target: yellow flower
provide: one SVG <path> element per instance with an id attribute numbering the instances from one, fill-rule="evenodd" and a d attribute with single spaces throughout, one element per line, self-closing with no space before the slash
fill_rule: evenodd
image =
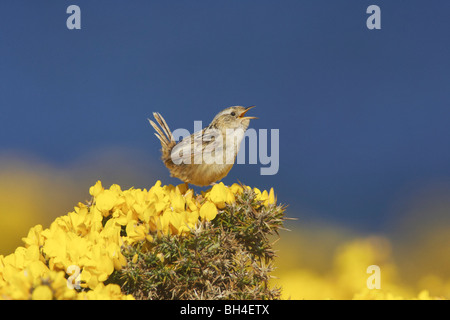
<path id="1" fill-rule="evenodd" d="M 96 199 L 95 204 L 96 208 L 105 216 L 109 216 L 110 212 L 115 205 L 117 205 L 120 200 L 118 193 L 112 190 L 105 190 L 99 194 L 95 199 Z"/>
<path id="2" fill-rule="evenodd" d="M 185 235 L 196 228 L 200 220 L 212 221 L 221 209 L 235 201 L 235 195 L 243 192 L 243 187 L 237 184 L 227 187 L 222 183 L 217 184 L 207 191 L 198 196 L 184 184 L 162 186 L 159 180 L 149 190 L 132 188 L 124 191 L 117 185 L 112 185 L 108 190 L 103 187 L 100 180 L 88 190 L 93 199 L 89 204 L 78 203 L 72 212 L 58 218 L 46 230 L 40 225 L 33 226 L 23 240 L 25 247 L 18 247 L 12 255 L 0 256 L 0 298 L 17 299 L 128 299 L 133 297 L 121 294 L 119 286 L 110 284 L 105 287 L 104 283 L 114 271 L 123 268 L 127 262 L 121 251 L 124 242 L 128 245 L 143 241 L 153 241 L 155 234 L 160 233 L 171 235 Z M 75 265 L 80 271 L 81 286 L 88 291 L 79 293 L 67 286 L 67 278 L 71 275 L 68 268 Z M 273 190 L 261 192 L 255 188 L 258 199 L 266 205 L 276 203 Z M 159 253 L 158 258 L 164 261 L 164 255 Z M 136 262 L 137 256 L 132 260 Z"/>
<path id="3" fill-rule="evenodd" d="M 140 241 L 146 239 L 146 235 L 148 234 L 148 231 L 145 226 L 146 225 L 140 224 L 136 220 L 132 220 L 130 221 L 129 221 L 126 227 L 127 238 L 127 242 L 131 244 L 137 241 Z"/>
<path id="4" fill-rule="evenodd" d="M 253 190 L 256 196 L 256 200 L 262 202 L 263 205 L 267 207 L 268 206 L 276 203 L 276 199 L 273 188 L 270 189 L 270 192 L 267 192 L 267 190 L 263 190 L 262 192 L 257 188 L 253 188 Z M 247 186 L 248 190 L 249 189 L 251 188 Z"/>
<path id="5" fill-rule="evenodd" d="M 103 193 L 104 188 L 102 186 L 101 181 L 97 181 L 95 185 L 91 187 L 90 186 L 89 193 L 94 197 L 98 196 L 102 191 Z"/>
<path id="6" fill-rule="evenodd" d="M 233 185 L 229 187 L 230 191 L 234 194 L 241 194 L 243 191 L 243 189 L 239 184 L 235 183 Z"/>
<path id="7" fill-rule="evenodd" d="M 17 271 L 13 274 L 9 275 L 7 281 L 0 288 L 0 298 L 7 299 L 20 300 L 33 299 L 37 300 L 64 299 L 73 299 L 76 295 L 76 291 L 72 290 L 67 287 L 67 282 L 64 276 L 64 272 L 51 271 L 41 262 L 31 263 L 29 267 L 21 271 Z"/>
<path id="8" fill-rule="evenodd" d="M 34 288 L 31 298 L 33 300 L 52 300 L 53 298 L 53 294 L 51 290 L 48 286 L 44 285 L 41 285 L 36 288 Z"/>
<path id="9" fill-rule="evenodd" d="M 274 189 L 272 188 L 271 187 L 267 202 L 267 204 L 265 203 L 266 206 L 273 204 L 277 203 L 276 202 L 275 194 L 274 193 Z"/>
<path id="10" fill-rule="evenodd" d="M 161 253 L 159 253 L 155 256 L 158 257 L 161 262 L 164 262 L 165 258 L 164 260 L 164 255 Z"/>
<path id="11" fill-rule="evenodd" d="M 187 211 L 182 214 L 182 218 L 185 222 L 188 229 L 193 229 L 196 227 L 198 220 L 199 216 L 199 212 L 196 208 L 194 211 L 188 212 Z"/>
<path id="12" fill-rule="evenodd" d="M 38 277 L 42 277 L 48 273 L 50 272 L 50 271 L 46 265 L 41 261 L 32 261 L 27 267 L 24 272 L 25 274 L 29 275 L 34 278 Z"/>
<path id="13" fill-rule="evenodd" d="M 181 193 L 178 187 L 176 187 L 174 191 L 173 189 L 169 194 L 171 206 L 174 212 L 183 212 L 185 209 L 185 199 Z"/>
<path id="14" fill-rule="evenodd" d="M 211 201 L 216 204 L 217 208 L 221 209 L 225 208 L 225 204 L 228 203 L 230 204 L 236 201 L 233 193 L 221 182 L 219 184 L 215 184 L 210 191 L 207 196 L 207 197 Z"/>
<path id="15" fill-rule="evenodd" d="M 33 245 L 37 245 L 39 247 L 43 244 L 44 240 L 41 234 L 41 233 L 43 229 L 42 225 L 35 225 L 37 226 L 31 228 L 28 233 L 27 237 L 22 238 L 22 240 L 25 244 L 27 246 Z"/>
<path id="16" fill-rule="evenodd" d="M 82 283 L 82 286 L 86 286 L 89 288 L 95 288 L 99 283 L 107 280 L 109 276 L 114 270 L 114 264 L 112 260 L 109 256 L 107 252 L 100 246 L 94 246 L 90 251 L 88 256 L 84 257 L 84 259 L 80 260 L 80 265 L 84 267 L 80 275 Z"/>
<path id="17" fill-rule="evenodd" d="M 216 216 L 218 212 L 216 205 L 210 201 L 206 201 L 202 206 L 200 209 L 199 214 L 199 215 L 203 220 L 207 220 L 209 221 L 213 220 Z"/>

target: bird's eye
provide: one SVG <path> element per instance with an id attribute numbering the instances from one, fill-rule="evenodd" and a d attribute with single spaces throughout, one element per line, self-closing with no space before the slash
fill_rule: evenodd
<path id="1" fill-rule="evenodd" d="M 231 112 L 231 116 L 235 116 L 237 114 L 234 112 L 235 111 Z"/>

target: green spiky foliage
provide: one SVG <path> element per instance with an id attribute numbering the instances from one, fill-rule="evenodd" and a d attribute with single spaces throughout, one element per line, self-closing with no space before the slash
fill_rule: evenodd
<path id="1" fill-rule="evenodd" d="M 244 192 L 236 196 L 236 202 L 221 210 L 213 221 L 201 223 L 187 235 L 177 236 L 157 235 L 152 242 L 143 242 L 125 248 L 124 253 L 128 263 L 126 267 L 119 271 L 115 271 L 110 278 L 111 282 L 120 284 L 124 293 L 131 294 L 137 299 L 280 299 L 280 289 L 269 285 L 270 275 L 274 268 L 275 252 L 272 247 L 273 243 L 279 236 L 278 231 L 283 228 L 285 217 L 285 206 L 276 204 L 265 206 L 257 200 L 252 190 L 244 187 Z"/>

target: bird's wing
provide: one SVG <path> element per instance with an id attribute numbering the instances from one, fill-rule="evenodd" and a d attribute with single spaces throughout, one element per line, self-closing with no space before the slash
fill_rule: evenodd
<path id="1" fill-rule="evenodd" d="M 220 136 L 220 130 L 206 128 L 204 129 L 184 138 L 173 147 L 171 154 L 171 159 L 174 164 L 201 164 L 206 157 L 211 157 L 211 151 L 217 152 L 221 152 L 223 147 L 221 142 L 222 140 L 217 138 Z"/>
<path id="2" fill-rule="evenodd" d="M 187 136 L 175 145 L 171 152 L 171 158 L 173 163 L 178 165 L 183 164 L 189 164 L 194 163 L 194 154 L 201 154 L 202 130 L 189 136 Z"/>

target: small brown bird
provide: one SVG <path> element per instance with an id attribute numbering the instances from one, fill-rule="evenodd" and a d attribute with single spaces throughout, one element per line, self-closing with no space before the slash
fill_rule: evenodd
<path id="1" fill-rule="evenodd" d="M 170 172 L 172 177 L 176 177 L 184 182 L 200 186 L 205 186 L 213 184 L 226 176 L 233 166 L 236 157 L 239 150 L 240 144 L 249 125 L 251 119 L 258 119 L 255 117 L 246 117 L 245 115 L 253 106 L 245 108 L 241 106 L 234 106 L 225 109 L 216 115 L 209 126 L 191 135 L 184 138 L 177 143 L 174 139 L 172 133 L 163 117 L 158 113 L 153 113 L 154 118 L 160 127 L 158 127 L 154 121 L 148 120 L 157 133 L 155 133 L 161 143 L 162 160 Z"/>

